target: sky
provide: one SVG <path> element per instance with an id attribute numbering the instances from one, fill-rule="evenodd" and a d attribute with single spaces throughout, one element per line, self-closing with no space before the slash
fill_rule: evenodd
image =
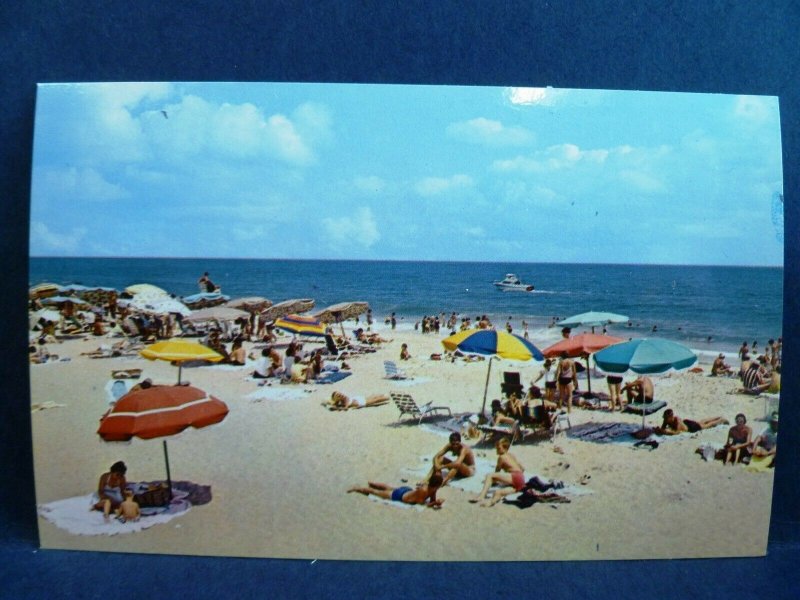
<path id="1" fill-rule="evenodd" d="M 32 183 L 30 250 L 32 256 L 138 256 L 218 258 L 292 258 L 740 265 L 783 266 L 782 168 L 778 98 L 759 96 L 539 88 L 267 83 L 98 83 L 40 85 L 37 96 Z"/>

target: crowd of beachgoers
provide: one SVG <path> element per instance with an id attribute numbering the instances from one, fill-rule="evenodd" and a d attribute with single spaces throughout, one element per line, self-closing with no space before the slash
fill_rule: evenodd
<path id="1" fill-rule="evenodd" d="M 514 331 L 511 320 L 496 325 L 485 314 L 471 318 L 451 310 L 420 316 L 412 328 L 400 328 L 395 313 L 376 318 L 364 303 L 352 314 L 324 319 L 317 335 L 296 334 L 275 325 L 280 316 L 266 312 L 271 302 L 240 312 L 213 312 L 214 302 L 189 311 L 154 312 L 132 294 L 97 288 L 56 286 L 30 297 L 30 348 L 37 488 L 40 504 L 81 492 L 78 484 L 62 485 L 51 459 L 67 445 L 81 449 L 72 460 L 74 473 L 103 466 L 92 500 L 98 515 L 128 521 L 140 520 L 135 499 L 126 493 L 125 463 L 153 465 L 142 445 L 122 451 L 110 444 L 97 448 L 96 419 L 120 400 L 93 392 L 116 373 L 132 379 L 126 393 L 170 383 L 172 364 L 146 361 L 139 353 L 160 341 L 186 338 L 218 353 L 219 361 L 191 364 L 191 383 L 226 401 L 231 411 L 222 425 L 237 426 L 236 440 L 222 433 L 230 427 L 208 427 L 212 441 L 199 450 L 208 460 L 191 468 L 193 479 L 210 479 L 225 502 L 203 505 L 209 519 L 241 542 L 211 540 L 199 533 L 170 541 L 176 551 L 239 555 L 415 558 L 411 549 L 397 549 L 384 539 L 408 527 L 407 519 L 352 505 L 352 494 L 370 496 L 380 504 L 445 508 L 459 519 L 470 506 L 576 504 L 593 514 L 611 514 L 620 488 L 643 497 L 672 497 L 687 501 L 673 517 L 687 518 L 683 511 L 717 495 L 751 494 L 752 502 L 733 500 L 731 506 L 748 514 L 750 542 L 737 546 L 733 532 L 715 542 L 674 538 L 654 525 L 669 556 L 758 553 L 769 517 L 770 474 L 776 455 L 782 339 L 770 340 L 761 352 L 745 343 L 737 355 L 716 353 L 683 372 L 657 376 L 608 374 L 582 364 L 586 356 L 561 356 L 524 362 L 503 361 L 503 383 L 490 382 L 492 357 L 448 350 L 440 341 L 453 334 L 475 330 L 512 332 L 541 348 L 583 332 L 551 326 L 536 330 L 523 321 Z M 330 542 L 298 535 L 302 523 L 267 526 L 277 536 L 266 546 L 235 521 L 257 510 L 294 514 L 280 489 L 309 509 L 303 518 L 322 525 L 336 511 L 344 512 L 355 537 Z M 579 539 L 607 539 L 607 557 L 628 557 L 641 544 L 624 545 L 619 537 L 636 531 L 635 519 L 619 516 L 613 531 L 597 526 L 572 531 L 553 547 L 562 557 L 591 558 Z M 46 437 L 61 428 L 44 408 L 61 406 L 65 397 L 94 393 L 95 414 L 71 413 L 63 439 Z M 513 527 L 492 519 L 487 527 L 496 528 L 509 543 L 498 558 L 547 558 L 551 551 L 530 551 Z M 44 544 L 117 550 L 112 542 L 70 538 L 50 523 L 41 525 Z M 453 554 L 446 546 L 430 542 L 419 558 L 488 558 L 494 551 L 473 548 Z M 124 548 L 156 552 L 148 543 L 171 538 L 156 527 L 140 534 L 148 540 Z M 699 471 L 708 464 L 741 466 L 735 476 Z M 701 528 L 722 525 L 702 510 L 687 519 Z M 358 410 L 357 429 L 330 416 Z M 688 491 L 672 474 L 678 469 L 700 483 Z M 541 515 L 539 525 L 566 525 L 553 515 Z M 424 539 L 425 527 L 412 526 L 412 539 Z M 244 484 L 250 491 L 242 504 L 236 493 Z M 636 477 L 620 479 L 619 470 L 631 468 Z M 211 310 L 206 320 L 191 319 L 199 310 Z M 645 452 L 620 456 L 621 446 Z M 369 527 L 386 535 L 372 540 Z M 258 410 L 271 405 L 268 421 Z M 468 546 L 473 537 L 454 536 Z M 245 440 L 260 447 L 255 456 Z M 303 429 L 301 446 L 292 442 Z M 247 464 L 251 460 L 260 466 L 253 472 Z M 291 465 L 283 449 L 291 447 Z"/>

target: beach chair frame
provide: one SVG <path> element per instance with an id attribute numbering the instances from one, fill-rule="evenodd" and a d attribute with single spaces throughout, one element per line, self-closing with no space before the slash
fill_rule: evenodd
<path id="1" fill-rule="evenodd" d="M 400 380 L 408 379 L 410 378 L 404 371 L 400 369 L 394 361 L 386 360 L 383 361 L 385 372 L 385 376 L 387 379 Z"/>
<path id="2" fill-rule="evenodd" d="M 400 412 L 399 420 L 405 415 L 409 415 L 413 418 L 417 419 L 417 424 L 420 424 L 424 418 L 432 416 L 452 416 L 451 408 L 444 406 L 432 406 L 432 401 L 421 406 L 417 405 L 413 398 L 410 394 L 391 392 L 390 396 Z"/>

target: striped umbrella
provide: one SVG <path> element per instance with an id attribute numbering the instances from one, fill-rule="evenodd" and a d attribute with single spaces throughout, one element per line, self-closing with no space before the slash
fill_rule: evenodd
<path id="1" fill-rule="evenodd" d="M 464 353 L 490 356 L 484 393 L 481 417 L 484 413 L 492 362 L 494 357 L 525 361 L 533 359 L 540 361 L 544 359 L 542 352 L 527 340 L 517 335 L 508 333 L 504 331 L 473 329 L 460 332 L 441 341 L 443 345 L 449 352 L 458 350 Z"/>
<path id="2" fill-rule="evenodd" d="M 178 384 L 180 384 L 182 364 L 184 362 L 202 360 L 213 362 L 217 362 L 223 359 L 223 356 L 211 349 L 203 345 L 197 343 L 179 339 L 170 339 L 153 344 L 140 351 L 140 355 L 149 360 L 162 360 L 170 362 L 175 362 L 179 365 L 178 380 Z"/>
<path id="3" fill-rule="evenodd" d="M 274 322 L 274 326 L 288 332 L 299 335 L 307 335 L 325 337 L 325 326 L 319 320 L 309 316 L 304 316 L 291 314 L 278 319 Z"/>
<path id="4" fill-rule="evenodd" d="M 128 441 L 135 437 L 146 439 L 172 436 L 190 427 L 201 428 L 221 422 L 228 413 L 228 407 L 224 402 L 197 388 L 189 386 L 155 386 L 130 392 L 121 397 L 116 403 L 101 419 L 97 432 L 104 441 Z M 167 445 L 167 440 L 162 440 L 166 466 L 168 483 L 171 496 L 171 478 Z"/>

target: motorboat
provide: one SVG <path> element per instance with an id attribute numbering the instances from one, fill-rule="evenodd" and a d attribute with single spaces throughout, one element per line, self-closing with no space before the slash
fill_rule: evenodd
<path id="1" fill-rule="evenodd" d="M 492 283 L 499 289 L 503 291 L 512 291 L 531 292 L 535 289 L 533 285 L 522 283 L 516 275 L 510 273 L 505 275 L 505 278 L 501 281 L 496 281 Z"/>

